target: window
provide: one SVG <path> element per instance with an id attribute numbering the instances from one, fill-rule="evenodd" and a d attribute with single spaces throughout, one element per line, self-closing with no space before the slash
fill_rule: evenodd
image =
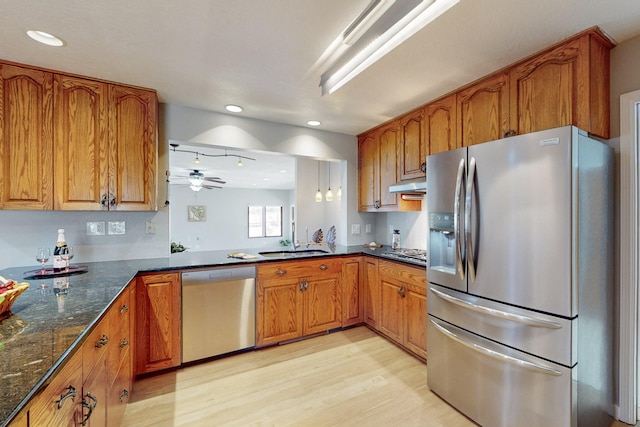
<path id="1" fill-rule="evenodd" d="M 248 213 L 248 226 L 249 238 L 264 237 L 278 237 L 282 236 L 282 206 L 249 206 Z"/>

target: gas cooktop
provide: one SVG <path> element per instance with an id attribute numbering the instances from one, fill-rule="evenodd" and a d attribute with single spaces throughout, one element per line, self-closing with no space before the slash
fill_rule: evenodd
<path id="1" fill-rule="evenodd" d="M 401 248 L 393 250 L 384 252 L 383 255 L 392 258 L 411 261 L 422 264 L 426 265 L 427 259 L 427 251 L 422 249 L 411 249 Z"/>

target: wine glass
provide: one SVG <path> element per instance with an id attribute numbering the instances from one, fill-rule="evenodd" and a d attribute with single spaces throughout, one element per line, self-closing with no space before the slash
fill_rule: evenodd
<path id="1" fill-rule="evenodd" d="M 65 268 L 65 272 L 69 271 L 70 260 L 74 257 L 74 249 L 72 246 L 68 246 L 65 251 L 61 254 L 61 258 L 65 261 L 66 265 Z"/>
<path id="2" fill-rule="evenodd" d="M 46 270 L 44 266 L 50 258 L 51 252 L 49 247 L 39 247 L 37 250 L 36 259 L 40 264 L 41 262 L 41 274 L 44 274 Z"/>

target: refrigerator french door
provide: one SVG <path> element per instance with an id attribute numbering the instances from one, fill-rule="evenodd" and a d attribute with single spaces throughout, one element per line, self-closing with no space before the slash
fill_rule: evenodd
<path id="1" fill-rule="evenodd" d="M 612 412 L 613 365 L 612 358 L 612 260 L 613 182 L 612 150 L 574 127 L 569 126 L 490 142 L 427 157 L 428 261 L 428 384 L 431 389 L 481 425 L 539 425 L 544 426 L 604 425 Z"/>

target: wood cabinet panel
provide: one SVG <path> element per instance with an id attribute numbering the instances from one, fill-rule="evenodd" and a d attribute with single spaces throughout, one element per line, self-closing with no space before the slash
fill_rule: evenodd
<path id="1" fill-rule="evenodd" d="M 100 427 L 107 426 L 107 384 L 108 380 L 107 369 L 107 361 L 103 354 L 88 375 L 84 373 L 85 378 L 83 386 L 81 403 L 82 409 L 82 420 L 80 424 L 83 426 L 96 427 Z"/>
<path id="2" fill-rule="evenodd" d="M 81 406 L 79 403 L 81 399 L 83 379 L 82 374 L 82 351 L 76 351 L 68 360 L 65 365 L 40 395 L 32 403 L 29 410 L 29 417 L 30 425 L 37 426 L 45 426 L 45 425 L 74 427 L 81 419 Z"/>
<path id="3" fill-rule="evenodd" d="M 400 128 L 396 121 L 385 126 L 380 130 L 379 137 L 380 161 L 380 192 L 378 196 L 381 210 L 392 210 L 397 208 L 398 204 L 398 195 L 395 193 L 389 193 L 388 188 L 398 181 L 398 154 L 400 135 Z"/>
<path id="4" fill-rule="evenodd" d="M 136 374 L 146 373 L 177 366 L 181 363 L 181 296 L 180 277 L 178 273 L 139 276 L 136 286 L 136 321 L 135 325 L 136 353 Z"/>
<path id="5" fill-rule="evenodd" d="M 414 353 L 427 359 L 427 335 L 426 331 L 427 325 L 426 321 L 427 305 L 426 289 L 409 285 L 407 285 L 405 295 L 405 325 L 403 341 L 405 347 Z"/>
<path id="6" fill-rule="evenodd" d="M 101 197 L 108 192 L 107 125 L 108 84 L 101 82 L 63 75 L 55 75 L 54 84 L 54 126 L 55 132 L 54 149 L 55 191 L 54 210 L 102 210 Z"/>
<path id="7" fill-rule="evenodd" d="M 376 131 L 374 131 L 358 137 L 358 191 L 359 211 L 371 211 L 376 209 L 379 204 L 378 197 L 380 185 L 379 178 L 379 148 Z"/>
<path id="8" fill-rule="evenodd" d="M 427 138 L 429 149 L 429 154 L 434 154 L 458 148 L 456 134 L 457 115 L 456 112 L 456 95 L 454 94 L 428 104 L 425 108 L 425 125 Z"/>
<path id="9" fill-rule="evenodd" d="M 378 278 L 378 262 L 377 258 L 365 257 L 364 263 L 365 267 L 364 276 L 365 274 L 364 307 L 364 319 L 365 323 L 375 329 L 378 329 L 378 321 L 380 314 L 380 286 Z"/>
<path id="10" fill-rule="evenodd" d="M 109 187 L 115 191 L 115 210 L 156 210 L 156 157 L 157 137 L 156 133 L 157 113 L 157 101 L 155 92 L 128 87 L 111 85 L 109 89 L 109 139 L 112 143 L 109 157 L 111 170 Z"/>
<path id="11" fill-rule="evenodd" d="M 256 324 L 257 328 L 256 345 L 261 346 L 288 340 L 302 336 L 303 326 L 303 296 L 300 287 L 300 278 L 293 276 L 281 279 L 258 279 L 257 292 L 257 309 Z"/>
<path id="12" fill-rule="evenodd" d="M 0 63 L 0 209 L 38 209 L 42 210 L 53 209 L 53 122 L 52 73 Z"/>
<path id="13" fill-rule="evenodd" d="M 341 282 L 339 273 L 325 274 L 319 276 L 313 276 L 305 278 L 305 288 L 303 294 L 304 300 L 303 327 L 303 335 L 309 335 L 337 328 L 342 325 L 342 293 Z"/>
<path id="14" fill-rule="evenodd" d="M 402 283 L 397 281 L 392 278 L 381 275 L 380 280 L 380 319 L 378 329 L 387 336 L 401 345 L 403 344 L 404 330 L 403 324 L 404 322 L 404 311 L 402 298 L 399 293 Z"/>
<path id="15" fill-rule="evenodd" d="M 400 126 L 401 130 L 400 134 L 399 163 L 399 175 L 400 180 L 404 180 L 423 177 L 426 177 L 426 157 L 428 154 L 428 148 L 425 125 L 425 114 L 424 107 L 405 116 L 400 119 Z"/>
<path id="16" fill-rule="evenodd" d="M 361 257 L 344 258 L 342 269 L 343 273 L 342 278 L 342 287 L 343 291 L 342 304 L 342 326 L 349 326 L 362 323 L 364 319 L 363 293 L 364 283 L 362 272 L 363 261 Z"/>
<path id="17" fill-rule="evenodd" d="M 501 72 L 480 81 L 458 92 L 456 96 L 457 106 L 457 147 L 468 146 L 502 138 L 509 129 L 509 80 L 507 72 Z"/>

